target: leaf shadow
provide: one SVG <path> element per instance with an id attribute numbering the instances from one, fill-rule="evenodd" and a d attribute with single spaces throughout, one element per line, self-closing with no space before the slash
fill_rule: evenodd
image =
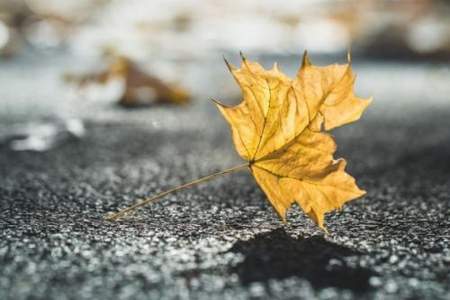
<path id="1" fill-rule="evenodd" d="M 291 277 L 297 277 L 305 279 L 315 288 L 334 287 L 352 290 L 359 293 L 370 290 L 369 279 L 375 273 L 369 269 L 351 266 L 345 261 L 346 257 L 359 256 L 363 254 L 349 248 L 329 242 L 321 236 L 314 236 L 307 238 L 294 238 L 288 235 L 283 229 L 279 228 L 270 232 L 259 234 L 250 240 L 236 242 L 229 252 L 242 254 L 245 259 L 231 270 L 238 275 L 242 284 L 248 285 L 254 282 L 262 282 L 266 283 L 271 279 L 283 279 Z"/>

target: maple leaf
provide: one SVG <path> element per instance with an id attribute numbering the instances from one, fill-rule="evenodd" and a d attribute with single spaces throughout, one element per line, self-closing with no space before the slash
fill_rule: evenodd
<path id="1" fill-rule="evenodd" d="M 124 88 L 119 99 L 119 104 L 126 106 L 136 106 L 145 103 L 157 102 L 162 103 L 166 103 L 183 104 L 189 102 L 189 94 L 183 89 L 175 85 L 166 83 L 156 77 L 146 73 L 142 70 L 133 62 L 128 58 L 116 55 L 106 70 L 98 73 L 91 73 L 79 76 L 69 74 L 64 77 L 67 81 L 77 83 L 81 88 L 91 83 L 105 84 L 113 80 L 121 80 L 124 84 Z"/>
<path id="2" fill-rule="evenodd" d="M 298 203 L 303 210 L 324 230 L 324 214 L 341 207 L 345 203 L 366 194 L 356 184 L 354 178 L 345 172 L 346 162 L 342 159 L 334 160 L 333 155 L 336 149 L 336 144 L 330 135 L 324 132 L 359 119 L 371 100 L 356 97 L 353 92 L 355 77 L 351 69 L 350 56 L 348 64 L 319 67 L 312 65 L 305 51 L 302 65 L 295 78 L 291 79 L 278 70 L 276 63 L 271 70 L 266 70 L 257 63 L 248 61 L 241 54 L 243 62 L 239 69 L 225 61 L 231 72 L 241 88 L 243 95 L 243 102 L 233 107 L 228 107 L 215 100 L 217 106 L 231 127 L 232 135 L 237 152 L 247 163 L 243 164 L 188 182 L 147 198 L 117 212 L 105 216 L 109 220 L 115 220 L 143 206 L 156 201 L 169 194 L 248 167 L 282 220 L 286 222 L 286 212 L 294 203 Z"/>
<path id="3" fill-rule="evenodd" d="M 339 126 L 358 120 L 371 101 L 359 98 L 354 95 L 353 88 L 355 77 L 351 69 L 350 56 L 348 64 L 319 67 L 312 65 L 305 51 L 302 65 L 295 78 L 291 79 L 282 73 L 275 64 L 271 70 L 265 70 L 262 66 L 243 57 L 241 67 L 237 68 L 226 62 L 243 93 L 243 101 L 234 107 L 228 107 L 216 101 L 216 105 L 231 127 L 233 140 L 237 151 L 241 157 L 247 161 L 252 174 L 281 218 L 285 221 L 287 209 L 296 202 L 324 231 L 324 214 L 341 207 L 346 202 L 364 195 L 365 191 L 358 188 L 353 177 L 345 172 L 346 161 L 342 159 L 334 160 L 333 155 L 336 149 L 335 143 L 331 136 L 324 132 Z"/>

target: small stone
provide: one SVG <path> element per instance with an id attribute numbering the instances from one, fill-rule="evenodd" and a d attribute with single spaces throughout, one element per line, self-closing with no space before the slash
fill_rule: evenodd
<path id="1" fill-rule="evenodd" d="M 250 293 L 252 297 L 261 297 L 265 295 L 265 290 L 263 285 L 259 283 L 253 283 L 250 287 Z"/>
<path id="2" fill-rule="evenodd" d="M 395 255 L 390 256 L 389 261 L 390 264 L 394 264 L 398 262 L 399 259 L 397 255 L 393 254 Z"/>
<path id="3" fill-rule="evenodd" d="M 369 280 L 369 284 L 374 287 L 378 287 L 382 285 L 382 282 L 380 278 L 375 276 L 371 276 Z"/>
<path id="4" fill-rule="evenodd" d="M 420 283 L 418 279 L 414 278 L 410 278 L 408 281 L 408 284 L 412 287 L 417 287 L 419 284 Z"/>
<path id="5" fill-rule="evenodd" d="M 397 283 L 396 283 L 392 280 L 388 280 L 384 288 L 387 293 L 394 293 L 398 290 L 398 286 Z"/>

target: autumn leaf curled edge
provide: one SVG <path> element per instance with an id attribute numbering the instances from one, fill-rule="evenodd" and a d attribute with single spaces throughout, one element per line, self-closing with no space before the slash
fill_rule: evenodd
<path id="1" fill-rule="evenodd" d="M 372 99 L 362 99 L 354 95 L 353 88 L 355 76 L 351 68 L 350 54 L 347 64 L 336 64 L 323 67 L 314 66 L 305 51 L 300 69 L 295 78 L 291 79 L 281 72 L 275 63 L 272 69 L 267 70 L 257 63 L 249 61 L 243 56 L 240 68 L 236 68 L 225 61 L 230 71 L 242 90 L 243 98 L 241 103 L 231 108 L 215 101 L 218 108 L 231 127 L 234 144 L 239 155 L 247 162 L 252 174 L 281 218 L 286 222 L 286 213 L 289 207 L 296 203 L 324 230 L 324 214 L 342 207 L 344 203 L 362 196 L 366 192 L 358 188 L 353 177 L 345 172 L 346 163 L 344 159 L 334 159 L 333 155 L 336 149 L 336 145 L 332 137 L 326 132 L 332 129 L 358 120 Z"/>

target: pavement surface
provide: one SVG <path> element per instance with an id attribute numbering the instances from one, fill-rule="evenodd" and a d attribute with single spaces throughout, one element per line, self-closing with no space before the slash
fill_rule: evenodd
<path id="1" fill-rule="evenodd" d="M 227 125 L 207 99 L 212 96 L 230 103 L 237 100 L 237 90 L 220 60 L 196 65 L 186 77 L 196 92 L 194 104 L 185 107 L 157 106 L 144 109 L 125 109 L 109 104 L 92 104 L 78 98 L 69 98 L 58 76 L 74 62 L 63 56 L 49 56 L 41 59 L 21 58 L 2 63 L 0 70 L 0 118 L 2 141 L 0 145 L 0 299 L 450 299 L 450 74 L 448 66 L 355 61 L 358 94 L 365 97 L 373 94 L 375 101 L 361 121 L 334 131 L 340 155 L 348 160 L 350 172 L 368 193 L 365 197 L 347 204 L 342 211 L 328 214 L 326 220 L 329 234 L 325 235 L 296 206 L 290 210 L 287 225 L 280 221 L 251 176 L 245 171 L 229 175 L 175 194 L 118 222 L 104 221 L 104 214 L 133 203 L 136 198 L 147 196 L 188 181 L 241 163 L 233 148 Z M 57 118 L 71 117 L 83 120 L 86 132 L 82 137 L 66 136 L 47 151 L 13 151 L 8 133 L 24 122 L 52 122 Z M 280 64 L 290 73 L 294 72 L 297 60 L 286 58 Z"/>

